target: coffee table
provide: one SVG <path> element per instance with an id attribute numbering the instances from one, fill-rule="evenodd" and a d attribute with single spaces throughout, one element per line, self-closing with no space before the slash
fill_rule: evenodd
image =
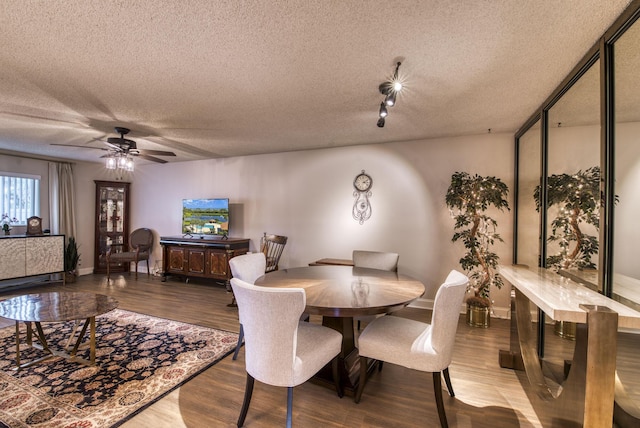
<path id="1" fill-rule="evenodd" d="M 87 365 L 95 365 L 96 341 L 96 332 L 95 317 L 113 310 L 118 306 L 118 302 L 114 298 L 104 295 L 91 293 L 62 291 L 54 292 L 22 295 L 0 302 L 0 317 L 15 320 L 16 324 L 16 370 L 24 368 L 53 357 L 58 356 Z M 68 321 L 77 321 L 67 342 L 65 350 L 58 350 L 50 348 L 43 330 L 41 323 L 65 322 Z M 26 326 L 26 344 L 44 351 L 49 355 L 27 362 L 21 362 L 20 344 L 20 325 L 22 321 Z M 75 356 L 89 327 L 89 342 L 90 356 L 88 360 Z M 39 343 L 33 344 L 33 336 Z M 76 335 L 81 324 L 81 331 Z"/>

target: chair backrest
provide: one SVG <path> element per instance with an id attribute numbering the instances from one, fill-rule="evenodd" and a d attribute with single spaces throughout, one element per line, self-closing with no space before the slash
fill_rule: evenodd
<path id="1" fill-rule="evenodd" d="M 359 267 L 376 269 L 396 272 L 399 258 L 398 253 L 369 251 L 359 250 L 354 250 L 352 256 L 353 262 L 355 267 Z"/>
<path id="2" fill-rule="evenodd" d="M 257 287 L 236 278 L 231 278 L 231 285 L 238 304 L 238 308 L 243 327 L 245 339 L 245 361 L 247 373 L 259 381 L 270 385 L 287 387 L 293 385 L 296 360 L 297 336 L 299 319 L 305 308 L 306 298 L 304 290 L 300 288 L 285 288 Z"/>
<path id="3" fill-rule="evenodd" d="M 131 233 L 129 243 L 130 251 L 134 251 L 139 247 L 141 253 L 146 251 L 151 252 L 153 246 L 154 238 L 153 233 L 150 229 L 146 228 L 140 228 L 135 230 Z"/>
<path id="4" fill-rule="evenodd" d="M 274 235 L 268 235 L 264 233 L 261 246 L 261 251 L 266 255 L 266 267 L 265 272 L 269 272 L 278 270 L 278 264 L 288 238 L 286 236 Z"/>
<path id="5" fill-rule="evenodd" d="M 454 343 L 460 314 L 460 310 L 469 280 L 467 276 L 453 269 L 438 290 L 435 297 L 431 323 L 424 333 L 417 338 L 412 345 L 412 351 L 419 351 L 432 353 L 436 353 L 441 364 L 440 370 L 448 367 L 451 361 Z"/>
<path id="6" fill-rule="evenodd" d="M 250 284 L 254 284 L 257 278 L 265 274 L 266 266 L 266 258 L 264 254 L 260 252 L 258 253 L 249 253 L 231 258 L 229 261 L 229 265 L 232 273 L 232 276 Z"/>

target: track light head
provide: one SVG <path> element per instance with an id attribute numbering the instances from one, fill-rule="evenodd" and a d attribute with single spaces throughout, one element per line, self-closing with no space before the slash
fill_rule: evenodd
<path id="1" fill-rule="evenodd" d="M 391 91 L 390 93 L 386 95 L 384 102 L 384 104 L 385 104 L 390 107 L 394 106 L 396 101 L 396 95 L 395 91 Z"/>
<path id="2" fill-rule="evenodd" d="M 385 123 L 385 119 L 384 117 L 380 117 L 377 122 L 377 126 L 381 128 L 384 127 Z"/>
<path id="3" fill-rule="evenodd" d="M 386 117 L 388 115 L 388 111 L 387 110 L 384 102 L 380 104 L 379 117 L 382 118 Z"/>

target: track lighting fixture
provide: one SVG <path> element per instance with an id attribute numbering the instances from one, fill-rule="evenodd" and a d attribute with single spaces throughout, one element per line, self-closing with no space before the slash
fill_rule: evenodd
<path id="1" fill-rule="evenodd" d="M 379 119 L 377 123 L 377 127 L 384 127 L 385 118 L 388 114 L 387 107 L 391 107 L 395 105 L 397 93 L 401 91 L 403 86 L 398 77 L 398 72 L 401 62 L 397 62 L 393 77 L 389 80 L 384 82 L 379 85 L 379 92 L 385 96 L 384 100 L 381 104 L 379 112 Z"/>
<path id="2" fill-rule="evenodd" d="M 379 117 L 382 118 L 386 117 L 388 114 L 388 112 L 385 106 L 385 102 L 381 103 L 379 113 Z"/>

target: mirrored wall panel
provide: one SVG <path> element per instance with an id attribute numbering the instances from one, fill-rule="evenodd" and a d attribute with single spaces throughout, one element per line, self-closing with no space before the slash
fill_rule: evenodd
<path id="1" fill-rule="evenodd" d="M 517 227 L 516 234 L 517 238 L 516 257 L 516 263 L 526 265 L 531 268 L 540 267 L 540 211 L 535 202 L 534 194 L 540 184 L 541 164 L 541 132 L 539 119 L 535 124 L 524 133 L 518 140 L 518 185 L 517 208 Z"/>
<path id="2" fill-rule="evenodd" d="M 618 199 L 614 209 L 614 233 L 613 268 L 614 274 L 612 287 L 613 297 L 630 306 L 640 309 L 640 261 L 638 255 L 638 243 L 640 243 L 640 227 L 638 222 L 640 209 L 640 84 L 638 80 L 638 70 L 640 70 L 640 23 L 636 22 L 614 44 L 615 120 L 615 193 Z"/>
<path id="3" fill-rule="evenodd" d="M 596 60 L 591 66 L 551 108 L 548 113 L 548 150 L 547 187 L 548 209 L 547 214 L 546 267 L 554 269 L 599 291 L 597 267 L 599 244 L 600 170 L 600 91 L 599 60 Z"/>

